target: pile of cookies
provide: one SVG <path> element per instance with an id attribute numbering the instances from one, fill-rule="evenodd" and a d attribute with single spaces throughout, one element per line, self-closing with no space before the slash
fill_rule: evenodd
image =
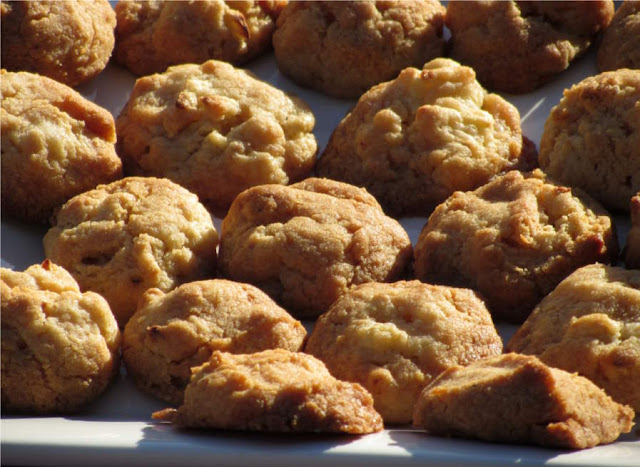
<path id="1" fill-rule="evenodd" d="M 640 50 L 640 2 L 627 0 L 615 13 L 612 0 L 575 3 L 449 1 L 446 9 L 438 0 L 337 2 L 122 1 L 114 5 L 101 1 L 2 2 L 2 216 L 51 226 L 43 239 L 46 261 L 20 272 L 2 268 L 2 407 L 7 412 L 42 414 L 81 411 L 104 391 L 123 363 L 127 375 L 144 392 L 172 406 L 152 415 L 182 427 L 285 432 L 371 433 L 389 426 L 410 424 L 431 434 L 576 449 L 612 442 L 631 429 L 640 404 Z M 523 135 L 518 109 L 499 93 L 527 93 L 553 80 L 590 47 L 598 47 L 599 73 L 572 86 L 548 116 L 540 142 Z M 320 152 L 313 131 L 317 121 L 308 104 L 238 67 L 272 48 L 280 71 L 299 85 L 331 97 L 358 99 Z M 111 59 L 139 77 L 123 110 L 115 117 L 71 88 L 99 74 Z M 413 245 L 398 218 L 416 216 L 428 219 Z M 626 245 L 619 245 L 612 214 L 631 216 Z M 521 326 L 505 346 L 496 329 L 499 321 Z M 211 216 L 223 219 L 218 233 Z"/>

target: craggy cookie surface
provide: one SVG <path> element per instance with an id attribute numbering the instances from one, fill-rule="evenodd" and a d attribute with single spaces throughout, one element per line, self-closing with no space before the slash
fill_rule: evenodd
<path id="1" fill-rule="evenodd" d="M 615 13 L 611 22 L 603 35 L 602 41 L 598 50 L 597 60 L 597 64 L 600 71 L 608 71 L 623 68 L 640 69 L 640 1 L 625 0 Z"/>
<path id="2" fill-rule="evenodd" d="M 219 61 L 209 61 L 201 65 L 190 64 L 172 67 L 164 73 L 141 78 L 137 81 L 127 104 L 117 119 L 118 151 L 123 160 L 126 174 L 166 177 L 196 193 L 204 204 L 216 213 L 224 213 L 238 193 L 251 186 L 270 183 L 286 184 L 305 178 L 314 166 L 317 147 L 313 132 L 315 117 L 303 102 L 259 80 L 249 73 Z"/>
<path id="3" fill-rule="evenodd" d="M 147 289 L 154 287 L 167 291 L 184 282 L 214 276 L 218 236 L 209 214 L 193 194 L 166 179 L 129 177 L 78 195 L 66 203 L 57 214 L 54 225 L 44 237 L 44 250 L 46 256 L 69 271 L 78 282 L 82 290 L 90 290 L 102 294 L 106 299 L 122 328 L 134 312 L 139 298 Z"/>
<path id="4" fill-rule="evenodd" d="M 363 189 L 326 179 L 312 178 L 291 186 L 265 185 L 246 190 L 236 198 L 222 224 L 219 264 L 221 274 L 232 279 L 257 285 L 295 316 L 313 318 L 326 311 L 335 300 L 352 286 L 366 282 L 389 282 L 399 279 L 412 259 L 412 248 L 408 235 L 397 221 L 385 215 L 374 198 Z"/>
<path id="5" fill-rule="evenodd" d="M 42 265 L 35 265 L 22 272 L 1 268 L 2 376 L 2 411 L 35 413 L 39 414 L 75 412 L 99 396 L 119 369 L 120 331 L 106 301 L 100 295 L 90 292 L 82 293 L 74 279 L 62 268 L 46 260 Z"/>
<path id="6" fill-rule="evenodd" d="M 280 70 L 300 84 L 336 97 L 357 98 L 373 85 L 395 78 L 402 69 L 411 66 L 420 67 L 429 60 L 444 55 L 443 27 L 445 10 L 438 0 L 417 0 L 413 1 L 349 1 L 289 2 L 278 19 L 273 41 L 276 61 Z"/>
<path id="7" fill-rule="evenodd" d="M 435 210 L 421 232 L 415 248 L 415 274 L 420 280 L 471 288 L 480 292 L 494 318 L 517 323 L 523 321 L 544 296 L 553 290 L 558 283 L 577 268 L 595 262 L 610 263 L 616 260 L 619 251 L 612 220 L 603 208 L 584 193 L 557 184 L 546 178 L 540 170 L 528 174 L 512 171 L 472 192 L 457 192 Z"/>
<path id="8" fill-rule="evenodd" d="M 457 190 L 472 190 L 485 183 L 495 174 L 515 168 L 526 169 L 535 166 L 535 155 L 529 154 L 530 147 L 523 144 L 519 113 L 515 107 L 497 95 L 487 93 L 476 80 L 474 70 L 447 59 L 435 59 L 425 65 L 423 69 L 407 68 L 394 80 L 374 87 L 362 96 L 356 105 L 334 131 L 318 163 L 318 174 L 364 187 L 377 198 L 387 212 L 397 215 L 427 216 L 434 207 Z"/>
<path id="9" fill-rule="evenodd" d="M 1 134 L 2 179 L 1 190 L 2 208 L 4 212 L 27 221 L 45 223 L 57 208 L 73 196 L 93 188 L 101 183 L 108 183 L 122 176 L 122 164 L 115 151 L 116 134 L 112 115 L 106 110 L 85 99 L 71 88 L 46 77 L 26 72 L 13 73 L 1 70 Z"/>
<path id="10" fill-rule="evenodd" d="M 213 351 L 217 350 L 234 353 L 251 353 L 273 348 L 282 348 L 293 351 L 300 350 L 306 336 L 305 328 L 261 291 L 254 286 L 219 279 L 184 284 L 167 293 L 155 288 L 147 291 L 139 302 L 138 308 L 125 327 L 123 338 L 123 358 L 129 374 L 143 390 L 174 405 L 182 403 L 184 389 L 189 381 L 192 367 L 198 366 L 208 361 Z"/>
<path id="11" fill-rule="evenodd" d="M 387 423 L 411 423 L 413 407 L 423 388 L 440 373 L 451 366 L 468 364 L 478 359 L 501 354 L 503 342 L 497 333 L 488 310 L 480 298 L 472 290 L 425 284 L 418 281 L 389 283 L 368 283 L 354 287 L 335 302 L 329 310 L 318 319 L 304 351 L 322 360 L 334 376 L 342 380 L 357 382 L 366 388 L 373 396 L 376 409 Z"/>
<path id="12" fill-rule="evenodd" d="M 640 269 L 640 191 L 632 198 L 630 203 L 631 223 L 631 227 L 628 233 L 624 256 L 625 265 L 627 268 Z"/>

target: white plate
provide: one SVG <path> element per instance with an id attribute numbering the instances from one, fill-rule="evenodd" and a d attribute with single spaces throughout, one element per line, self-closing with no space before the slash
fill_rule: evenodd
<path id="1" fill-rule="evenodd" d="M 227 432 L 180 432 L 167 425 L 151 422 L 150 413 L 166 406 L 140 393 L 127 378 L 123 369 L 119 378 L 99 400 L 80 415 L 72 417 L 3 417 L 0 424 L 2 464 L 25 465 L 31 464 L 48 465 L 188 465 L 192 467 L 203 465 L 323 465 L 332 463 L 344 465 L 406 465 L 417 464 L 439 466 L 553 465 L 640 466 L 640 443 L 637 432 L 622 436 L 616 443 L 576 452 L 431 437 L 410 429 L 387 429 L 380 433 L 360 437 L 315 435 L 273 435 Z M 523 132 L 537 144 L 551 107 L 558 102 L 565 88 L 596 72 L 593 53 L 577 62 L 555 82 L 534 93 L 522 96 L 504 96 L 518 107 L 522 117 Z M 249 65 L 259 77 L 286 91 L 296 93 L 312 107 L 317 121 L 315 132 L 320 148 L 324 147 L 332 131 L 354 102 L 332 99 L 298 87 L 280 74 L 271 54 Z M 47 227 L 36 227 L 5 219 L 2 223 L 1 266 L 21 270 L 43 260 L 42 238 Z M 134 82 L 133 74 L 111 64 L 100 76 L 78 90 L 117 116 L 127 99 Z M 414 243 L 425 221 L 422 217 L 401 220 Z M 624 242 L 629 223 L 621 220 L 620 238 Z M 512 327 L 499 326 L 505 339 L 514 331 Z"/>

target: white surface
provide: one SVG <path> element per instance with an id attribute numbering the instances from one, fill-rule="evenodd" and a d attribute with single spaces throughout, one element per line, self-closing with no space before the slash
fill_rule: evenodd
<path id="1" fill-rule="evenodd" d="M 151 422 L 150 413 L 166 406 L 140 393 L 126 377 L 123 371 L 120 377 L 96 403 L 78 416 L 37 418 L 19 417 L 4 417 L 0 423 L 2 464 L 21 465 L 35 464 L 46 465 L 188 465 L 192 467 L 203 465 L 323 465 L 333 463 L 343 465 L 401 465 L 460 466 L 537 465 L 640 466 L 640 443 L 637 430 L 622 437 L 614 444 L 576 452 L 428 437 L 422 433 L 406 429 L 389 429 L 377 434 L 359 437 L 316 435 L 272 435 L 226 432 L 180 432 L 167 425 Z M 524 134 L 538 145 L 548 112 L 559 100 L 565 88 L 596 72 L 592 53 L 577 62 L 555 82 L 534 93 L 522 96 L 505 96 L 520 109 Z M 354 102 L 337 100 L 297 87 L 279 73 L 270 54 L 247 67 L 277 87 L 300 96 L 312 107 L 317 120 L 315 133 L 322 150 L 334 128 Z M 43 260 L 42 238 L 47 228 L 28 226 L 12 220 L 2 220 L 2 266 L 20 270 Z M 110 110 L 117 116 L 127 99 L 134 82 L 134 76 L 117 66 L 111 65 L 92 82 L 79 89 L 84 95 Z M 426 219 L 412 218 L 401 220 L 414 242 Z M 622 220 L 619 234 L 623 242 L 629 224 Z M 506 339 L 514 330 L 503 326 L 500 331 Z"/>

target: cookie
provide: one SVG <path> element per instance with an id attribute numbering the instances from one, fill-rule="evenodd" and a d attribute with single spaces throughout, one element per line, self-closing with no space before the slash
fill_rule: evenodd
<path id="1" fill-rule="evenodd" d="M 543 85 L 568 68 L 569 64 L 588 49 L 598 33 L 607 27 L 614 15 L 614 4 L 611 0 L 564 2 L 530 1 L 472 1 L 450 0 L 447 7 L 446 24 L 451 33 L 450 52 L 452 57 L 475 70 L 480 82 L 490 90 L 512 93 L 527 93 Z"/>
<path id="2" fill-rule="evenodd" d="M 219 257 L 219 271 L 224 276 L 237 281 L 252 283 L 266 292 L 297 318 L 314 318 L 326 311 L 335 300 L 352 286 L 367 282 L 392 282 L 402 277 L 411 261 L 412 248 L 408 235 L 397 221 L 386 216 L 374 198 L 364 190 L 350 185 L 326 179 L 311 178 L 292 186 L 264 185 L 246 190 L 236 198 L 222 224 Z"/>
<path id="3" fill-rule="evenodd" d="M 624 253 L 624 260 L 627 268 L 640 269 L 640 191 L 631 200 L 630 204 L 631 220 L 631 227 L 628 233 Z"/>
<path id="4" fill-rule="evenodd" d="M 216 0 L 184 1 L 127 1 L 118 1 L 115 7 L 117 19 L 114 58 L 136 75 L 145 75 L 165 71 L 168 66 L 186 63 L 202 63 L 210 59 L 216 59 L 240 65 L 260 55 L 270 47 L 276 19 L 286 2 L 281 0 L 269 1 L 245 1 L 241 2 Z"/>
<path id="5" fill-rule="evenodd" d="M 2 1 L 1 8 L 2 33 L 1 40 L 2 68 L 12 71 L 27 71 L 43 75 L 70 86 L 76 86 L 93 78 L 105 68 L 111 56 L 115 41 L 114 30 L 116 23 L 115 13 L 107 0 L 65 0 L 63 1 Z"/>
<path id="6" fill-rule="evenodd" d="M 123 357 L 128 373 L 140 388 L 151 395 L 175 405 L 182 404 L 185 388 L 190 379 L 192 367 L 199 366 L 208 361 L 213 351 L 217 350 L 234 353 L 253 353 L 272 348 L 282 348 L 293 351 L 301 350 L 307 332 L 300 322 L 295 320 L 283 309 L 278 306 L 265 294 L 253 286 L 220 279 L 213 279 L 184 284 L 167 293 L 155 288 L 148 290 L 141 298 L 136 312 L 126 324 L 123 335 Z"/>
<path id="7" fill-rule="evenodd" d="M 411 66 L 420 67 L 429 60 L 444 55 L 443 25 L 445 9 L 438 0 L 417 0 L 409 1 L 346 1 L 289 2 L 277 20 L 277 27 L 273 36 L 273 46 L 279 70 L 299 84 L 338 98 L 357 98 L 375 84 L 395 78 L 402 69 Z"/>
<path id="8" fill-rule="evenodd" d="M 216 251 L 218 236 L 209 214 L 194 195 L 167 179 L 128 177 L 76 196 L 67 202 L 57 214 L 52 227 L 43 239 L 45 256 L 66 268 L 78 282 L 83 291 L 95 291 L 105 297 L 122 328 L 134 312 L 139 298 L 148 289 L 153 287 L 168 291 L 182 283 L 214 276 L 216 267 Z"/>
<path id="9" fill-rule="evenodd" d="M 317 320 L 304 351 L 323 361 L 333 376 L 341 380 L 359 383 L 372 394 L 376 409 L 384 419 L 385 424 L 403 424 L 411 422 L 414 405 L 423 388 L 443 371 L 452 366 L 468 364 L 478 359 L 501 354 L 502 341 L 495 328 L 488 310 L 480 298 L 472 290 L 425 284 L 418 281 L 403 281 L 390 284 L 368 283 L 354 287 L 343 295 Z"/>
<path id="10" fill-rule="evenodd" d="M 472 192 L 456 192 L 435 210 L 421 231 L 415 247 L 415 276 L 423 281 L 471 288 L 481 293 L 495 319 L 521 324 L 536 305 L 568 275 L 579 267 L 596 262 L 611 263 L 616 261 L 619 249 L 612 219 L 600 205 L 578 189 L 573 190 L 558 184 L 538 170 L 525 174 L 513 170 Z"/>
<path id="11" fill-rule="evenodd" d="M 1 128 L 2 134 L 1 157 L 1 189 L 2 211 L 14 217 L 31 222 L 46 223 L 55 210 L 72 197 L 95 187 L 99 184 L 114 181 L 122 176 L 122 163 L 115 150 L 116 137 L 114 119 L 108 111 L 87 100 L 71 88 L 46 77 L 26 72 L 13 73 L 1 70 Z"/>
<path id="12" fill-rule="evenodd" d="M 153 413 L 153 419 L 170 421 L 182 427 L 279 432 L 321 432 L 355 434 L 362 434 L 380 431 L 383 427 L 382 419 L 374 409 L 371 395 L 358 384 L 340 381 L 332 377 L 322 362 L 307 354 L 278 349 L 251 354 L 233 354 L 215 351 L 207 363 L 194 369 L 194 374 L 185 391 L 184 405 L 177 409 L 168 409 Z"/>
<path id="13" fill-rule="evenodd" d="M 97 398 L 106 388 L 119 369 L 119 357 L 120 333 L 116 322 L 106 301 L 98 294 L 91 292 L 82 293 L 74 279 L 62 268 L 46 260 L 40 265 L 33 265 L 23 272 L 0 268 L 2 334 L 1 339 L 1 395 L 3 412 L 17 412 L 37 414 L 64 413 L 76 412 Z"/>
<path id="14" fill-rule="evenodd" d="M 414 425 L 434 435 L 473 438 L 494 442 L 533 444 L 557 448 L 582 449 L 613 442 L 623 433 L 628 433 L 633 425 L 634 411 L 629 407 L 616 403 L 603 391 L 586 378 L 547 366 L 534 357 L 511 353 L 479 361 L 468 366 L 449 369 L 440 375 L 422 394 L 415 407 Z"/>
<path id="15" fill-rule="evenodd" d="M 128 102 L 117 119 L 118 151 L 124 162 L 125 174 L 134 175 L 166 177 L 196 193 L 204 205 L 222 218 L 236 195 L 250 186 L 271 183 L 286 184 L 305 178 L 314 166 L 317 146 L 312 130 L 315 124 L 314 116 L 305 103 L 257 79 L 250 73 L 219 61 L 209 61 L 201 65 L 189 64 L 172 67 L 164 73 L 140 78 L 136 83 Z"/>
<path id="16" fill-rule="evenodd" d="M 566 185 L 583 189 L 610 210 L 628 211 L 630 198 L 640 190 L 640 70 L 622 69 L 589 77 L 565 90 L 563 98 L 552 110 L 545 123 L 540 143 L 539 164 L 544 171 Z"/>
<path id="17" fill-rule="evenodd" d="M 625 0 L 615 13 L 611 22 L 603 34 L 602 41 L 599 47 L 597 55 L 597 64 L 599 71 L 610 71 L 622 68 L 640 69 L 640 1 L 629 0 Z"/>
<path id="18" fill-rule="evenodd" d="M 640 411 L 640 288 L 640 271 L 596 264 L 579 268 L 559 284 L 554 291 L 545 297 L 511 339 L 506 347 L 509 351 L 536 356 L 548 365 L 579 374 L 589 379 L 602 388 L 616 401 L 633 407 L 635 411 Z"/>
<path id="19" fill-rule="evenodd" d="M 386 212 L 396 216 L 409 215 L 426 216 L 440 203 L 457 190 L 471 190 L 483 185 L 494 175 L 512 169 L 529 169 L 537 165 L 534 146 L 523 142 L 519 113 L 515 107 L 497 95 L 487 93 L 475 79 L 475 71 L 448 59 L 436 59 L 425 65 L 423 69 L 406 68 L 392 81 L 378 85 L 366 92 L 333 132 L 317 166 L 319 176 L 331 178 L 366 188 L 381 204 Z"/>

